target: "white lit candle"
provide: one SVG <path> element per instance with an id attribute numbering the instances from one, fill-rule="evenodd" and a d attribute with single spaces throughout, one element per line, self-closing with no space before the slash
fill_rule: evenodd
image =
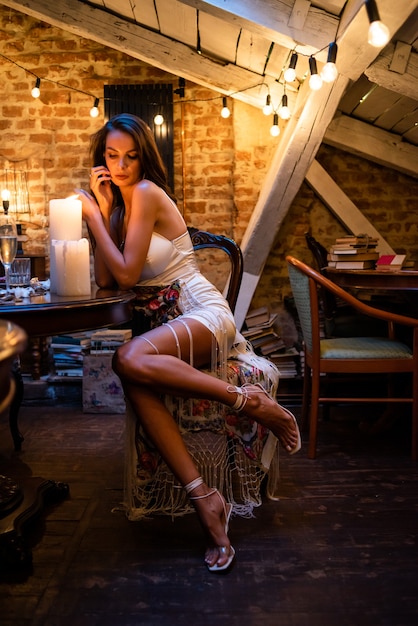
<path id="1" fill-rule="evenodd" d="M 75 196 L 64 199 L 54 199 L 49 202 L 49 228 L 50 240 L 66 240 L 77 241 L 81 239 L 82 235 L 82 202 Z"/>
<path id="2" fill-rule="evenodd" d="M 77 296 L 90 295 L 91 291 L 89 242 L 84 238 L 77 241 L 53 240 L 51 244 L 51 291 L 55 291 L 59 296 Z"/>

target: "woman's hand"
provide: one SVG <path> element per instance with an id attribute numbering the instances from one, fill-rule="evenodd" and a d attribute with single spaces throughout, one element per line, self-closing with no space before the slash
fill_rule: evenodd
<path id="1" fill-rule="evenodd" d="M 88 225 L 96 218 L 101 217 L 101 211 L 99 206 L 94 197 L 86 191 L 82 189 L 75 189 L 75 192 L 78 196 L 82 203 L 82 216 Z"/>
<path id="2" fill-rule="evenodd" d="M 90 179 L 90 188 L 96 199 L 104 218 L 109 218 L 111 207 L 112 209 L 113 197 L 113 192 L 111 186 L 111 176 L 109 170 L 104 166 L 99 166 L 91 168 Z"/>

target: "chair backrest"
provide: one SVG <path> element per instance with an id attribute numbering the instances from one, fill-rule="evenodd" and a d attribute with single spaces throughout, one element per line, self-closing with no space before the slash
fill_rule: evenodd
<path id="1" fill-rule="evenodd" d="M 319 317 L 317 289 L 315 284 L 313 294 L 317 296 L 312 299 L 312 287 L 310 284 L 311 279 L 293 264 L 287 260 L 288 272 L 291 286 L 302 332 L 306 350 L 312 353 L 314 337 L 316 333 L 314 324 L 314 320 L 317 320 L 318 335 L 319 337 Z"/>
<path id="2" fill-rule="evenodd" d="M 243 271 L 243 259 L 241 249 L 235 241 L 224 235 L 220 235 L 200 230 L 195 228 L 189 227 L 189 231 L 195 251 L 197 250 L 208 248 L 220 249 L 228 255 L 230 262 L 230 273 L 226 295 L 226 298 L 232 311 L 234 312 L 242 279 Z"/>
<path id="3" fill-rule="evenodd" d="M 322 274 L 324 274 L 323 269 L 327 267 L 328 261 L 327 257 L 328 253 L 325 247 L 319 242 L 308 232 L 304 234 L 308 247 L 311 252 L 316 264 L 318 271 Z M 323 311 L 326 319 L 330 320 L 334 318 L 337 310 L 337 301 L 333 294 L 321 287 L 320 292 Z"/>

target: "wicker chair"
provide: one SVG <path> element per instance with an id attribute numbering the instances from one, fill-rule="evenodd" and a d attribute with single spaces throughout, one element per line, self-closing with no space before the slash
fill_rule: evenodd
<path id="1" fill-rule="evenodd" d="M 277 440 L 266 430 L 220 403 L 194 399 L 183 399 L 166 396 L 166 404 L 179 426 L 187 446 L 207 484 L 217 487 L 233 505 L 235 514 L 251 517 L 253 509 L 261 504 L 261 484 L 268 473 L 267 494 L 274 499 L 278 481 L 278 453 Z M 151 444 L 128 406 L 127 411 L 127 452 L 125 498 L 128 518 L 134 520 L 156 514 L 176 516 L 193 511 L 183 490 Z M 229 263 L 226 282 L 225 296 L 234 312 L 241 281 L 243 268 L 241 251 L 238 245 L 229 237 L 189 228 L 195 250 L 219 250 L 226 254 Z M 254 366 L 230 357 L 227 361 L 226 379 L 232 384 L 239 385 L 249 382 L 260 382 L 273 394 L 277 392 L 278 377 L 274 383 L 265 379 L 262 372 Z M 217 260 L 211 264 L 225 270 L 225 263 Z"/>
<path id="2" fill-rule="evenodd" d="M 287 256 L 287 262 L 290 281 L 303 334 L 305 355 L 302 418 L 304 423 L 309 415 L 309 437 L 308 456 L 312 459 L 316 457 L 318 421 L 319 403 L 351 402 L 364 403 L 368 402 L 401 403 L 412 403 L 412 460 L 418 460 L 418 320 L 371 307 L 363 303 L 312 268 L 291 256 Z M 330 291 L 334 296 L 342 299 L 359 312 L 374 319 L 386 322 L 387 333 L 385 337 L 373 337 L 321 338 L 319 322 L 319 287 Z M 397 373 L 409 373 L 412 377 L 412 393 L 407 397 L 394 397 L 391 384 L 388 388 L 389 396 L 379 397 L 340 397 L 321 395 L 320 388 L 329 375 L 338 374 L 352 375 L 383 374 L 390 375 Z M 398 325 L 403 328 L 408 327 L 412 332 L 411 346 L 396 340 L 396 329 Z"/>

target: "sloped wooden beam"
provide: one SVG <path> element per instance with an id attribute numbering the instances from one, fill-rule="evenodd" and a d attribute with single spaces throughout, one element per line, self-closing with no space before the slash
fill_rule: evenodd
<path id="1" fill-rule="evenodd" d="M 389 44 L 376 60 L 365 71 L 365 75 L 373 82 L 390 90 L 418 101 L 418 54 L 411 51 L 406 62 L 406 67 L 404 72 L 400 73 L 391 69 L 392 60 L 395 50 L 394 44 Z"/>
<path id="2" fill-rule="evenodd" d="M 354 204 L 329 175 L 323 167 L 314 159 L 306 175 L 306 180 L 317 195 L 344 226 L 350 232 L 355 235 L 363 233 L 367 234 L 378 239 L 378 244 L 377 249 L 380 254 L 395 254 L 395 252 L 381 234 Z"/>
<path id="3" fill-rule="evenodd" d="M 252 0 L 179 0 L 181 2 L 226 21 L 230 22 L 290 49 L 294 48 L 297 42 L 299 52 L 309 55 L 315 53 L 328 45 L 335 38 L 339 21 L 335 16 L 312 6 L 310 2 L 302 0 L 301 7 L 294 10 L 295 0 L 260 0 L 256 2 Z"/>
<path id="4" fill-rule="evenodd" d="M 268 84 L 272 100 L 279 102 L 283 93 L 283 87 L 276 81 L 231 64 L 223 64 L 199 54 L 190 47 L 110 13 L 77 0 L 61 0 L 54 2 L 50 0 L 2 0 L 2 4 L 81 37 L 92 40 L 120 51 L 160 69 L 226 95 L 233 93 L 233 97 L 253 106 L 260 108 L 265 104 L 266 90 L 259 85 L 264 82 Z M 287 96 L 291 100 L 295 97 L 290 91 Z"/>
<path id="5" fill-rule="evenodd" d="M 334 118 L 328 127 L 324 136 L 324 143 L 338 148 L 384 166 L 391 168 L 418 179 L 418 147 L 402 141 L 399 136 L 345 115 L 341 115 Z"/>

